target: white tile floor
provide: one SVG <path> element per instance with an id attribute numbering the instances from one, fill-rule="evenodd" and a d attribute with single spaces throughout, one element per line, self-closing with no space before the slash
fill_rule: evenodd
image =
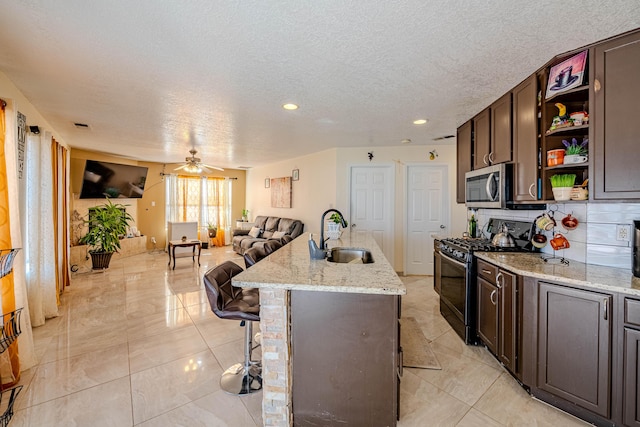
<path id="1" fill-rule="evenodd" d="M 61 299 L 60 316 L 33 330 L 39 365 L 22 373 L 21 382 L 24 388 L 17 401 L 11 426 L 230 426 L 236 427 L 261 426 L 261 393 L 242 397 L 230 396 L 219 389 L 219 378 L 224 368 L 242 360 L 243 331 L 238 322 L 219 319 L 211 312 L 202 283 L 202 275 L 210 268 L 230 258 L 243 266 L 242 258 L 228 247 L 204 250 L 199 268 L 188 258 L 178 259 L 175 271 L 167 267 L 168 256 L 162 253 L 138 255 L 114 261 L 107 273 L 78 273 Z M 558 426 L 585 425 L 578 420 L 529 397 L 484 348 L 465 346 L 439 314 L 437 296 L 433 291 L 431 277 L 416 276 L 403 278 L 409 292 L 403 299 L 403 316 L 414 316 L 420 324 L 442 366 L 442 371 L 405 368 L 401 386 L 401 427 L 420 426 Z"/>

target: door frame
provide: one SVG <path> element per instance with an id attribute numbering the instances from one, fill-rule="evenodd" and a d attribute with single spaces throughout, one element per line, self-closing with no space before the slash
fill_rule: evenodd
<path id="1" fill-rule="evenodd" d="M 436 167 L 444 169 L 443 192 L 447 199 L 447 203 L 443 203 L 443 222 L 447 231 L 450 229 L 451 215 L 451 201 L 449 183 L 449 164 L 442 162 L 406 162 L 403 166 L 404 170 L 403 175 L 404 182 L 402 207 L 403 211 L 403 235 L 402 256 L 403 260 L 402 265 L 403 271 L 403 275 L 406 274 L 408 257 L 407 257 L 409 241 L 408 236 L 408 219 L 409 211 L 408 207 L 409 199 L 408 195 L 409 185 L 409 171 L 410 167 L 418 166 L 423 167 Z"/>
<path id="2" fill-rule="evenodd" d="M 392 243 L 392 255 L 393 259 L 388 260 L 394 270 L 395 270 L 395 260 L 397 256 L 397 252 L 395 247 L 396 225 L 395 221 L 397 205 L 395 200 L 396 196 L 396 174 L 397 172 L 395 163 L 391 162 L 382 162 L 378 163 L 351 163 L 347 164 L 347 189 L 348 193 L 347 198 L 347 214 L 349 218 L 349 226 L 351 232 L 352 218 L 351 206 L 352 198 L 352 172 L 354 168 L 387 168 L 390 172 L 390 177 L 388 187 L 392 209 L 390 209 L 390 234 L 389 238 Z"/>

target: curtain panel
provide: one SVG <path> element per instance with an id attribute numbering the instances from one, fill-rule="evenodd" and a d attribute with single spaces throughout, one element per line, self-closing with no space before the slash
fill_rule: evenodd
<path id="1" fill-rule="evenodd" d="M 208 238 L 205 229 L 210 224 L 217 226 L 217 233 L 213 241 L 217 246 L 230 245 L 231 225 L 231 181 L 227 178 L 196 177 L 188 176 L 168 175 L 165 183 L 167 205 L 166 210 L 167 221 L 197 221 L 201 233 L 200 240 Z"/>
<path id="2" fill-rule="evenodd" d="M 21 221 L 18 182 L 18 171 L 17 112 L 10 102 L 6 104 L 0 101 L 0 248 L 4 249 L 13 248 L 23 248 L 22 242 Z M 35 365 L 36 361 L 34 349 L 25 279 L 25 261 L 24 250 L 20 250 L 14 260 L 12 272 L 7 275 L 0 280 L 0 304 L 3 314 L 7 314 L 18 308 L 22 308 L 21 325 L 21 335 L 10 346 L 7 351 L 0 354 L 0 376 L 3 389 L 14 385 L 20 379 L 20 371 L 28 369 Z"/>

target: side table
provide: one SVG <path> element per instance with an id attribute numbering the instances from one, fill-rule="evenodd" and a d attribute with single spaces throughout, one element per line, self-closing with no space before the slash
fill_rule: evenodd
<path id="1" fill-rule="evenodd" d="M 200 266 L 201 242 L 200 240 L 188 240 L 184 241 L 180 240 L 170 240 L 169 243 L 169 261 L 168 265 L 171 265 L 171 261 L 173 258 L 173 269 L 175 269 L 176 260 L 175 257 L 175 247 L 192 247 L 192 259 L 195 263 L 195 252 L 196 246 L 198 249 L 198 266 Z"/>

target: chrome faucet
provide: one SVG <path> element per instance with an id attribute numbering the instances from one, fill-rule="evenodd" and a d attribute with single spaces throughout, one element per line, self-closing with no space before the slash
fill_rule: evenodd
<path id="1" fill-rule="evenodd" d="M 318 247 L 322 250 L 326 250 L 326 241 L 324 238 L 324 226 L 325 216 L 330 212 L 334 212 L 340 215 L 341 219 L 341 225 L 344 229 L 345 228 L 347 227 L 347 223 L 345 222 L 344 217 L 341 212 L 335 209 L 332 208 L 327 210 L 322 214 L 321 220 L 320 233 L 320 247 Z"/>

